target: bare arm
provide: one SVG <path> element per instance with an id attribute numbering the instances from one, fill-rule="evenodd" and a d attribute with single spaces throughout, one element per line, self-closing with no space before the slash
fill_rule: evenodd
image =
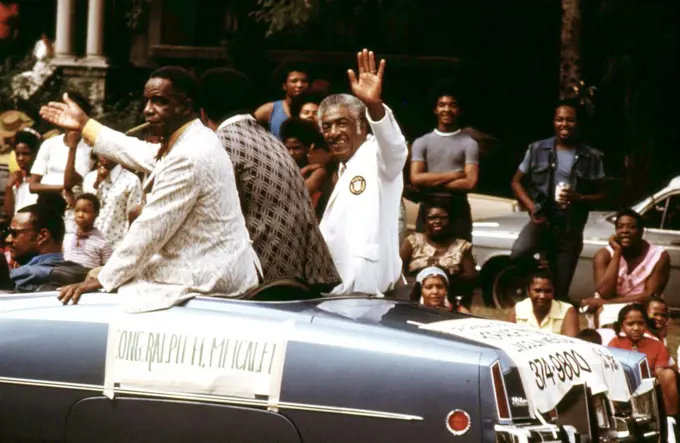
<path id="1" fill-rule="evenodd" d="M 670 259 L 668 253 L 664 252 L 659 261 L 645 283 L 645 290 L 641 293 L 637 295 L 624 297 L 615 297 L 608 299 L 608 303 L 639 303 L 647 301 L 652 296 L 662 294 L 669 280 L 670 268 Z"/>
<path id="2" fill-rule="evenodd" d="M 41 183 L 42 175 L 32 174 L 29 180 L 29 189 L 31 193 L 35 193 L 39 194 L 44 193 L 61 193 L 64 189 L 64 185 L 46 185 Z"/>
<path id="3" fill-rule="evenodd" d="M 661 256 L 652 273 L 645 283 L 645 289 L 644 293 L 649 297 L 654 295 L 658 296 L 663 293 L 668 283 L 670 275 L 670 268 L 671 266 L 669 254 L 664 251 Z"/>
<path id="4" fill-rule="evenodd" d="M 64 140 L 69 149 L 64 175 L 64 188 L 70 190 L 83 181 L 83 177 L 77 173 L 75 165 L 77 153 L 78 144 L 80 140 L 80 136 L 76 133 L 67 133 Z"/>
<path id="5" fill-rule="evenodd" d="M 515 323 L 516 323 L 516 312 L 514 306 L 510 311 L 509 315 L 508 316 L 508 322 Z"/>
<path id="6" fill-rule="evenodd" d="M 14 212 L 15 202 L 15 198 L 13 188 L 8 184 L 5 189 L 4 200 L 4 205 L 3 207 L 5 215 L 9 218 L 13 217 Z"/>
<path id="7" fill-rule="evenodd" d="M 471 249 L 469 249 L 464 253 L 461 265 L 461 271 L 458 275 L 458 277 L 462 282 L 470 284 L 474 283 L 477 277 L 477 270 L 476 270 L 474 258 L 473 258 Z"/>
<path id="8" fill-rule="evenodd" d="M 572 337 L 576 337 L 578 334 L 580 329 L 578 313 L 576 311 L 574 307 L 570 307 L 567 311 L 562 326 L 561 330 L 561 334 L 567 336 Z"/>
<path id="9" fill-rule="evenodd" d="M 618 277 L 618 267 L 621 256 L 620 250 L 615 250 L 613 257 L 605 247 L 596 253 L 593 259 L 593 270 L 595 289 L 600 296 L 606 299 L 616 297 L 616 289 Z"/>
<path id="10" fill-rule="evenodd" d="M 511 187 L 515 195 L 522 205 L 528 209 L 530 213 L 533 213 L 535 209 L 535 205 L 532 199 L 526 190 L 521 182 L 525 174 L 520 170 L 518 169 L 515 173 L 511 182 Z"/>
<path id="11" fill-rule="evenodd" d="M 408 238 L 405 238 L 400 248 L 400 257 L 402 261 L 402 266 L 405 273 L 407 272 L 409 267 L 413 252 L 413 248 Z"/>
<path id="12" fill-rule="evenodd" d="M 274 102 L 270 102 L 260 106 L 254 113 L 255 119 L 261 124 L 267 126 L 269 125 L 269 121 L 273 112 Z"/>
<path id="13" fill-rule="evenodd" d="M 478 181 L 479 172 L 479 168 L 478 164 L 466 164 L 464 171 L 464 177 L 449 182 L 444 185 L 444 189 L 456 191 L 469 192 L 474 191 L 477 185 Z"/>
<path id="14" fill-rule="evenodd" d="M 15 195 L 14 188 L 19 186 L 22 182 L 23 176 L 21 171 L 16 171 L 11 173 L 7 181 L 5 191 L 4 209 L 6 217 L 11 220 L 12 216 L 14 215 L 15 209 Z"/>
<path id="15" fill-rule="evenodd" d="M 420 161 L 411 161 L 410 178 L 412 184 L 419 187 L 434 188 L 442 186 L 452 181 L 466 178 L 466 173 L 460 171 L 438 172 L 426 172 L 426 166 L 424 162 Z"/>
<path id="16" fill-rule="evenodd" d="M 327 174 L 326 170 L 322 167 L 320 167 L 313 171 L 305 181 L 306 186 L 311 197 L 313 195 L 321 189 L 325 180 L 326 180 Z"/>

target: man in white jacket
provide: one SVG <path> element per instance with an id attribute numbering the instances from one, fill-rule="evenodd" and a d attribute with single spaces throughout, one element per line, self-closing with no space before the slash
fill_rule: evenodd
<path id="1" fill-rule="evenodd" d="M 142 312 L 168 308 L 199 294 L 237 296 L 257 285 L 259 261 L 252 247 L 241 209 L 231 161 L 215 134 L 196 118 L 195 109 L 197 86 L 193 76 L 182 68 L 166 67 L 153 72 L 145 88 L 146 104 L 144 114 L 153 131 L 163 139 L 160 145 L 149 144 L 110 129 L 89 118 L 74 102 L 65 97 L 65 103 L 51 103 L 41 109 L 41 117 L 67 130 L 81 132 L 84 140 L 94 148 L 94 152 L 133 169 L 151 174 L 144 188 L 151 188 L 146 205 L 96 279 L 61 289 L 60 301 L 77 303 L 81 294 L 102 287 L 108 291 L 116 289 L 124 298 L 124 308 L 129 312 Z"/>
<path id="2" fill-rule="evenodd" d="M 348 70 L 353 96 L 345 94 L 331 95 L 322 102 L 318 111 L 321 130 L 335 160 L 339 163 L 337 183 L 326 208 L 320 227 L 343 282 L 332 290 L 332 295 L 347 295 L 357 293 L 376 295 L 391 291 L 401 275 L 402 264 L 399 254 L 398 224 L 400 204 L 403 188 L 402 172 L 407 158 L 407 145 L 390 109 L 383 104 L 381 97 L 385 60 L 376 65 L 374 53 L 364 50 L 358 54 L 358 75 L 352 70 Z M 369 125 L 373 135 L 368 134 Z"/>

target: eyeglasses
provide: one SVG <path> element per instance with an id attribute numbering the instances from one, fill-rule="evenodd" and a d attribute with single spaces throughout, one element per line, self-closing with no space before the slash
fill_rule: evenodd
<path id="1" fill-rule="evenodd" d="M 22 232 L 36 230 L 36 228 L 32 227 L 33 228 L 28 228 L 18 229 L 9 227 L 4 230 L 4 238 L 11 235 L 14 239 L 15 238 Z"/>

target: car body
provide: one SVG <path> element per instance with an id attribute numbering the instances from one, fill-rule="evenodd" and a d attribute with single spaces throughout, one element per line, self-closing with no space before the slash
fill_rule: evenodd
<path id="1" fill-rule="evenodd" d="M 514 213 L 503 216 L 478 221 L 473 224 L 473 237 L 474 253 L 485 284 L 484 291 L 486 302 L 492 302 L 501 307 L 507 307 L 524 296 L 520 276 L 513 273 L 509 266 L 509 258 L 512 246 L 522 228 L 529 222 L 528 213 Z M 662 189 L 632 207 L 645 219 L 645 239 L 653 244 L 663 246 L 669 254 L 671 262 L 671 275 L 664 295 L 674 311 L 680 310 L 680 177 L 677 177 Z M 614 234 L 614 213 L 594 211 L 590 215 L 584 230 L 584 244 L 570 290 L 570 299 L 577 300 L 593 296 L 594 288 L 592 261 L 595 254 L 599 249 L 607 246 L 610 236 Z"/>
<path id="2" fill-rule="evenodd" d="M 62 306 L 54 294 L 0 295 L 0 441 L 101 442 L 195 441 L 266 442 L 452 442 L 609 441 L 614 438 L 638 442 L 641 435 L 657 438 L 659 418 L 645 355 L 626 351 L 608 352 L 608 348 L 511 324 L 440 311 L 385 298 L 351 297 L 274 302 L 196 297 L 184 305 L 161 311 L 139 314 L 124 314 L 115 294 L 85 294 L 78 305 Z M 610 375 L 588 381 L 553 385 L 566 389 L 563 396 L 543 400 L 557 404 L 551 411 L 539 413 L 532 396 L 534 375 L 504 346 L 475 339 L 473 332 L 487 329 L 499 336 L 510 330 L 516 337 L 532 337 L 533 343 L 558 342 L 545 350 L 573 349 L 587 356 L 592 373 L 604 373 L 604 360 L 611 365 Z M 615 404 L 610 385 L 626 392 Z M 449 333 L 457 327 L 466 333 Z"/>

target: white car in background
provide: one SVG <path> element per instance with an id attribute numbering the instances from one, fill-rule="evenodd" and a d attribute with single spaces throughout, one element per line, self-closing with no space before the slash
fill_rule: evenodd
<path id="1" fill-rule="evenodd" d="M 512 213 L 501 216 L 485 218 L 473 223 L 473 251 L 480 271 L 480 278 L 485 302 L 503 308 L 513 306 L 516 301 L 524 298 L 524 276 L 510 265 L 509 257 L 512 246 L 520 231 L 529 219 L 527 213 Z M 664 295 L 674 312 L 680 310 L 680 175 L 672 180 L 667 186 L 631 207 L 643 216 L 646 227 L 644 238 L 653 244 L 663 246 L 671 257 L 671 276 Z M 594 285 L 592 267 L 592 258 L 599 249 L 606 246 L 609 238 L 614 232 L 614 212 L 592 211 L 584 230 L 584 245 L 570 290 L 570 298 L 575 301 L 592 296 L 594 292 Z"/>
<path id="2" fill-rule="evenodd" d="M 471 193 L 467 195 L 470 203 L 473 221 L 489 218 L 502 216 L 507 214 L 522 211 L 518 201 L 513 199 L 488 195 Z M 407 231 L 414 231 L 418 214 L 419 204 L 403 198 L 406 211 L 406 227 Z"/>

